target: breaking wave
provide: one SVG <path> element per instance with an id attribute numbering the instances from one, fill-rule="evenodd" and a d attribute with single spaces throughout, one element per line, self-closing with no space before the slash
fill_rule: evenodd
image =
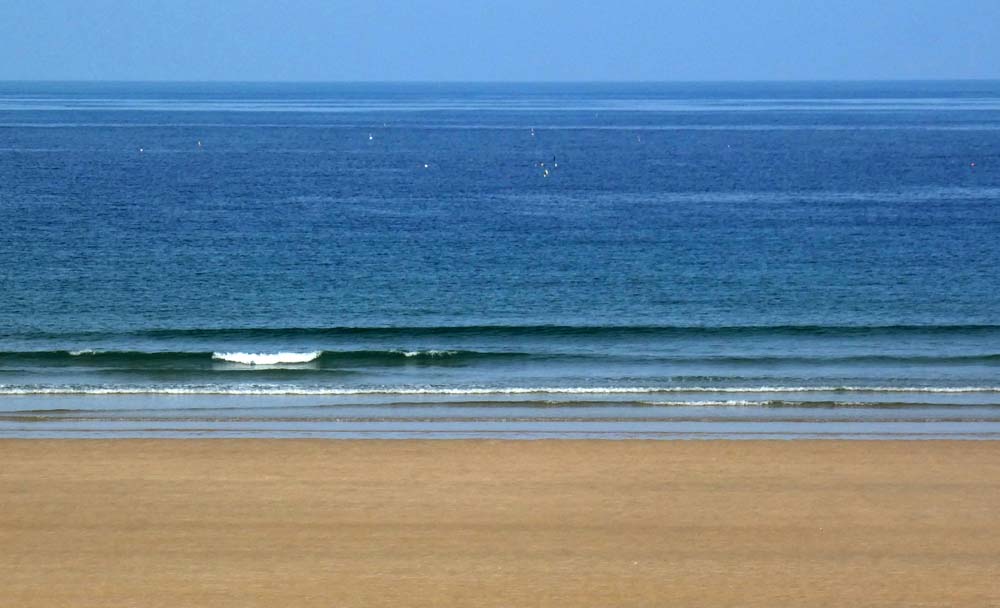
<path id="1" fill-rule="evenodd" d="M 317 359 L 322 355 L 322 351 L 304 352 L 306 353 L 290 352 L 264 353 L 230 352 L 213 352 L 212 359 L 246 365 L 264 365 L 297 364 L 308 363 Z"/>

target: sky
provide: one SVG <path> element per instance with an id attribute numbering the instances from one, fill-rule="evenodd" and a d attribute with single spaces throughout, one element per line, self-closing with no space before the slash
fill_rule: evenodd
<path id="1" fill-rule="evenodd" d="M 0 0 L 0 80 L 213 80 L 258 81 L 604 81 L 912 79 L 1000 78 L 1000 0 L 877 0 L 551 1 L 426 0 L 422 1 L 257 0 Z"/>

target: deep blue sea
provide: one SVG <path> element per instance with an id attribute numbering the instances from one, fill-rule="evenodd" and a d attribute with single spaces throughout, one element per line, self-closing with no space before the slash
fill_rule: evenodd
<path id="1" fill-rule="evenodd" d="M 0 83 L 0 436 L 649 437 L 1000 437 L 1000 81 L 853 83 L 457 84 Z"/>

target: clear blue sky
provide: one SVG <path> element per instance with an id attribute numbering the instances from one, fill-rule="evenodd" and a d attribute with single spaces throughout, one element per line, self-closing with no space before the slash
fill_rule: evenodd
<path id="1" fill-rule="evenodd" d="M 337 0 L 0 0 L 0 79 L 173 80 L 703 80 L 1000 78 L 1000 0 L 832 0 L 596 1 L 450 0 L 349 2 Z"/>

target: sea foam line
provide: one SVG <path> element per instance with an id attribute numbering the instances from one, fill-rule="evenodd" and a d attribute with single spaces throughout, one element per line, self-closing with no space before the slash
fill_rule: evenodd
<path id="1" fill-rule="evenodd" d="M 157 386 L 88 386 L 0 385 L 0 395 L 126 395 L 155 394 L 315 396 L 414 395 L 513 395 L 536 394 L 616 394 L 717 393 L 731 394 L 750 393 L 926 393 L 956 394 L 961 393 L 1000 393 L 1000 386 L 968 387 L 893 387 L 835 386 L 794 387 L 780 386 L 738 387 L 549 387 L 465 388 L 419 387 L 362 388 L 310 387 L 271 385 L 247 385 L 229 386 L 207 385 Z"/>

